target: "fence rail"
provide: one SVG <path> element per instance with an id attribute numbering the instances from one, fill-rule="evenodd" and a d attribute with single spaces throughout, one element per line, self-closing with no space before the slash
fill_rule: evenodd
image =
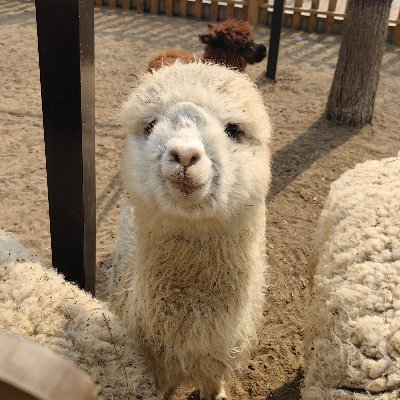
<path id="1" fill-rule="evenodd" d="M 133 9 L 140 13 L 163 14 L 169 16 L 176 16 L 211 21 L 220 21 L 229 18 L 245 19 L 253 24 L 259 24 L 270 26 L 272 20 L 273 0 L 150 0 L 94 0 L 95 6 L 121 7 L 125 9 Z M 341 33 L 346 13 L 347 0 L 286 0 L 284 12 L 283 25 L 293 29 L 298 29 L 310 32 Z M 393 43 L 400 43 L 400 2 L 394 2 L 388 23 L 389 24 L 388 39 Z"/>

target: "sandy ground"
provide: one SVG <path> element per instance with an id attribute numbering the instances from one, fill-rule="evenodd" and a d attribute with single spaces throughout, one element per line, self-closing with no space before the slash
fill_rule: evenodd
<path id="1" fill-rule="evenodd" d="M 260 336 L 260 344 L 230 387 L 231 397 L 236 399 L 293 400 L 300 398 L 303 357 L 304 310 L 309 291 L 309 272 L 307 263 L 312 237 L 319 214 L 331 182 L 343 172 L 361 161 L 393 156 L 400 150 L 400 100 L 400 47 L 387 46 L 383 64 L 373 123 L 361 129 L 333 125 L 324 120 L 323 112 L 334 71 L 339 45 L 339 37 L 284 30 L 282 36 L 277 83 L 267 82 L 263 77 L 265 63 L 248 67 L 247 72 L 259 86 L 275 127 L 273 149 L 273 181 L 268 201 L 268 251 L 270 267 L 270 281 L 266 295 L 265 324 Z M 39 250 L 45 260 L 50 261 L 50 245 L 45 167 L 35 17 L 33 4 L 29 1 L 0 0 L 0 228 L 16 233 L 25 245 Z M 96 147 L 98 296 L 104 293 L 104 266 L 114 247 L 121 192 L 118 170 L 123 140 L 116 117 L 119 106 L 137 83 L 137 77 L 144 71 L 147 61 L 153 53 L 166 48 L 180 46 L 200 52 L 196 35 L 205 31 L 207 23 L 183 19 L 136 14 L 132 11 L 97 9 L 95 13 L 96 69 Z M 256 33 L 257 40 L 267 43 L 269 30 L 259 26 Z M 179 392 L 174 398 L 183 400 L 188 393 Z"/>

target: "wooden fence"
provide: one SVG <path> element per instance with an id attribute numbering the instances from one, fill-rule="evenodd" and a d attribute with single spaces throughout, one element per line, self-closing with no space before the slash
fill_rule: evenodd
<path id="1" fill-rule="evenodd" d="M 133 9 L 140 13 L 163 14 L 169 16 L 176 16 L 211 21 L 218 21 L 233 17 L 239 19 L 245 19 L 253 24 L 260 24 L 270 26 L 272 20 L 273 0 L 155 0 L 94 0 L 96 6 L 121 7 L 125 9 Z M 283 22 L 283 26 L 310 32 L 341 33 L 347 1 L 343 0 L 286 0 Z M 400 13 L 399 6 L 394 5 L 391 12 L 389 24 L 388 40 L 394 43 L 400 43 Z"/>

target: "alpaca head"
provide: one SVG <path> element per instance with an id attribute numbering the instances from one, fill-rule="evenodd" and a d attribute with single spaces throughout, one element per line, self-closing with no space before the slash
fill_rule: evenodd
<path id="1" fill-rule="evenodd" d="M 269 184 L 270 176 L 268 147 L 271 126 L 260 95 L 247 76 L 221 66 L 201 63 L 176 64 L 145 75 L 141 83 L 124 105 L 121 115 L 121 121 L 127 137 L 123 167 L 123 174 L 126 187 L 136 207 L 147 211 L 150 216 L 163 215 L 169 219 L 173 217 L 191 219 L 226 219 L 243 214 L 245 210 L 263 203 Z"/>
<path id="2" fill-rule="evenodd" d="M 252 26 L 247 22 L 230 19 L 221 23 L 212 25 L 208 25 L 209 33 L 199 36 L 202 43 L 206 44 L 204 55 L 205 60 L 212 60 L 218 63 L 233 67 L 243 71 L 247 64 L 252 64 L 260 62 L 266 57 L 266 47 L 262 44 L 256 44 L 253 40 Z"/>

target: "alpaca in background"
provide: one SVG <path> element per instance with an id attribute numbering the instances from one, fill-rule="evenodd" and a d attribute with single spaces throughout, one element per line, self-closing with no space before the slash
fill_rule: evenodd
<path id="1" fill-rule="evenodd" d="M 208 25 L 209 32 L 206 34 L 199 35 L 200 41 L 206 45 L 201 60 L 217 63 L 243 72 L 248 64 L 252 64 L 260 62 L 266 57 L 266 47 L 262 44 L 255 43 L 253 39 L 253 30 L 251 25 L 246 21 L 241 21 L 229 19 L 221 23 Z M 179 49 L 171 49 L 160 53 L 152 58 L 148 65 L 148 69 L 158 69 L 164 66 L 173 64 L 177 59 L 182 63 L 187 63 L 194 62 L 196 59 L 193 53 Z"/>

